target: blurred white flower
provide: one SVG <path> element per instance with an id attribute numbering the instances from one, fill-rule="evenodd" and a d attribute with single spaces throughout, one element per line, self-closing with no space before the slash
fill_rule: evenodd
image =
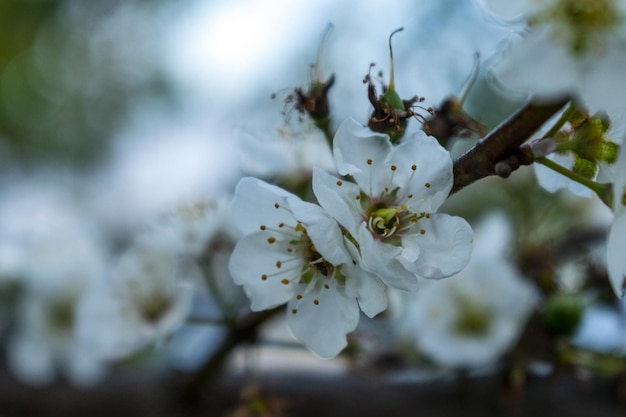
<path id="1" fill-rule="evenodd" d="M 448 196 L 453 183 L 452 162 L 449 154 L 436 140 L 420 131 L 409 137 L 405 137 L 400 145 L 394 147 L 387 135 L 373 132 L 349 118 L 339 128 L 334 140 L 334 157 L 339 174 L 352 176 L 357 184 L 343 180 L 317 169 L 313 172 L 313 190 L 322 207 L 338 221 L 358 243 L 363 261 L 363 268 L 376 274 L 389 286 L 406 290 L 416 290 L 419 277 L 433 279 L 448 277 L 460 271 L 468 263 L 472 249 L 472 229 L 463 218 L 435 213 Z"/>
<path id="2" fill-rule="evenodd" d="M 180 261 L 179 255 L 173 250 L 169 242 L 148 235 L 140 237 L 130 249 L 121 256 L 111 276 L 90 288 L 79 307 L 79 334 L 82 340 L 91 347 L 96 354 L 106 359 L 115 359 L 125 356 L 138 350 L 163 341 L 183 323 L 189 311 L 192 297 L 192 284 L 183 277 L 184 266 Z"/>
<path id="3" fill-rule="evenodd" d="M 241 167 L 246 174 L 263 178 L 269 178 L 279 176 L 310 174 L 311 169 L 316 166 L 329 171 L 334 171 L 332 155 L 330 148 L 322 132 L 311 123 L 302 124 L 296 128 L 286 123 L 270 133 L 242 130 L 239 135 L 240 143 Z"/>
<path id="4" fill-rule="evenodd" d="M 104 274 L 104 252 L 98 240 L 91 234 L 80 229 L 55 229 L 46 235 L 41 234 L 25 248 L 24 253 L 28 260 L 22 269 L 23 285 L 15 320 L 16 325 L 7 345 L 8 363 L 10 369 L 20 380 L 32 385 L 41 385 L 53 382 L 60 373 L 75 385 L 90 385 L 97 382 L 104 376 L 105 366 L 76 336 L 77 307 L 87 288 Z"/>
<path id="5" fill-rule="evenodd" d="M 568 0 L 517 0 L 506 2 L 494 0 L 486 0 L 494 11 L 503 13 L 505 18 L 521 14 L 528 22 L 528 30 L 523 37 L 512 41 L 503 60 L 495 69 L 497 75 L 505 85 L 515 90 L 535 94 L 539 97 L 547 98 L 573 94 L 594 112 L 604 109 L 611 117 L 623 114 L 626 109 L 626 85 L 622 81 L 626 63 L 626 0 L 600 0 L 590 1 Z"/>
<path id="6" fill-rule="evenodd" d="M 216 199 L 212 201 L 198 201 L 180 205 L 172 211 L 160 217 L 150 225 L 147 233 L 164 242 L 169 242 L 173 251 L 183 255 L 198 257 L 206 250 L 213 240 L 218 239 L 236 240 L 237 234 L 233 232 L 232 222 L 230 214 L 231 204 L 225 199 Z"/>
<path id="7" fill-rule="evenodd" d="M 503 236 L 500 225 L 492 220 L 488 226 L 489 233 L 483 233 L 477 228 L 477 244 L 471 261 L 462 272 L 446 280 L 425 282 L 416 295 L 407 295 L 405 308 L 398 318 L 397 328 L 400 335 L 414 343 L 417 349 L 431 358 L 442 366 L 454 368 L 476 368 L 494 363 L 515 341 L 537 301 L 537 293 L 534 287 L 520 276 L 518 272 L 505 259 L 501 249 L 499 254 L 494 253 L 494 248 L 502 249 L 505 244 L 497 235 Z"/>
<path id="8" fill-rule="evenodd" d="M 251 310 L 256 311 L 268 309 L 287 303 L 287 323 L 294 335 L 310 350 L 322 358 L 333 358 L 347 345 L 346 334 L 355 329 L 359 320 L 359 308 L 371 318 L 387 307 L 387 300 L 384 285 L 375 276 L 364 271 L 358 265 L 358 253 L 351 243 L 345 239 L 337 223 L 317 205 L 305 202 L 298 197 L 274 186 L 253 178 L 243 178 L 238 185 L 233 206 L 233 215 L 245 236 L 238 243 L 230 259 L 230 271 L 236 283 L 243 285 L 246 293 L 251 300 Z"/>

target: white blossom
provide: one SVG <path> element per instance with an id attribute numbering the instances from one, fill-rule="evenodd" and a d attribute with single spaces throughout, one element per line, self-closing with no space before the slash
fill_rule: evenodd
<path id="1" fill-rule="evenodd" d="M 396 323 L 399 334 L 412 342 L 417 349 L 441 365 L 454 368 L 476 368 L 494 363 L 517 339 L 527 318 L 537 302 L 537 291 L 528 281 L 524 280 L 514 268 L 504 257 L 506 231 L 501 230 L 505 225 L 499 217 L 488 219 L 479 230 L 474 254 L 468 266 L 460 273 L 446 280 L 425 282 L 417 295 L 407 295 L 405 309 Z"/>
<path id="2" fill-rule="evenodd" d="M 339 128 L 334 140 L 334 157 L 339 174 L 352 176 L 356 183 L 340 179 L 317 169 L 313 172 L 313 188 L 319 202 L 352 236 L 358 243 L 363 261 L 363 268 L 378 275 L 387 285 L 406 290 L 416 290 L 419 277 L 433 279 L 448 277 L 460 271 L 469 261 L 472 248 L 472 229 L 464 219 L 436 212 L 448 195 L 453 183 L 452 162 L 448 152 L 432 138 L 419 131 L 394 148 L 387 135 L 373 132 L 349 118 Z"/>
<path id="3" fill-rule="evenodd" d="M 139 237 L 133 246 L 121 256 L 109 279 L 103 280 L 96 285 L 92 286 L 80 304 L 80 336 L 100 356 L 105 359 L 115 359 L 125 356 L 138 350 L 163 341 L 182 325 L 189 311 L 192 297 L 192 285 L 183 277 L 184 265 L 181 265 L 179 256 L 168 243 L 150 235 Z"/>
<path id="4" fill-rule="evenodd" d="M 104 272 L 103 250 L 95 237 L 81 229 L 55 229 L 45 236 L 41 234 L 24 249 L 29 260 L 21 271 L 23 282 L 21 294 L 16 313 L 16 326 L 9 339 L 7 349 L 9 369 L 21 380 L 32 385 L 43 385 L 53 382 L 59 374 L 64 375 L 73 385 L 90 385 L 100 380 L 104 375 L 105 365 L 76 335 L 78 305 L 88 287 L 101 278 Z"/>
<path id="5" fill-rule="evenodd" d="M 626 86 L 623 82 L 623 74 L 626 67 L 626 0 L 600 0 L 590 1 L 568 0 L 512 0 L 507 2 L 486 0 L 496 12 L 503 12 L 504 16 L 521 15 L 526 19 L 528 29 L 521 38 L 513 40 L 507 47 L 505 57 L 495 69 L 497 75 L 505 85 L 515 90 L 534 94 L 541 98 L 557 97 L 572 93 L 594 112 L 604 110 L 612 117 L 622 115 L 626 109 Z"/>
<path id="6" fill-rule="evenodd" d="M 357 250 L 343 235 L 337 223 L 318 206 L 303 201 L 298 197 L 279 188 L 254 178 L 243 178 L 238 185 L 233 206 L 233 216 L 244 235 L 235 248 L 230 260 L 230 271 L 236 283 L 242 285 L 251 302 L 251 310 L 258 311 L 273 308 L 287 303 L 287 323 L 293 334 L 310 350 L 322 358 L 333 358 L 347 345 L 346 334 L 356 328 L 359 318 L 359 308 L 367 315 L 372 317 L 388 307 L 384 285 L 374 276 L 364 271 L 358 265 L 359 259 Z"/>
<path id="7" fill-rule="evenodd" d="M 212 201 L 199 200 L 180 205 L 173 210 L 160 217 L 150 225 L 146 233 L 153 235 L 164 242 L 169 242 L 173 252 L 192 257 L 199 257 L 215 239 L 225 238 L 231 241 L 237 239 L 237 235 L 232 233 L 230 213 L 231 205 L 226 199 L 216 199 Z"/>

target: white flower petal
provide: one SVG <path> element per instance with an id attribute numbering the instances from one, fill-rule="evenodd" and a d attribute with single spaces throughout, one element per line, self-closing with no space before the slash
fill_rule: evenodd
<path id="1" fill-rule="evenodd" d="M 363 223 L 357 232 L 357 239 L 360 245 L 363 268 L 379 276 L 384 283 L 392 287 L 403 290 L 412 291 L 416 290 L 418 286 L 418 279 L 416 275 L 405 268 L 398 260 L 402 255 L 403 249 L 383 242 L 373 237 L 367 226 Z"/>
<path id="2" fill-rule="evenodd" d="M 397 167 L 392 182 L 401 189 L 404 196 L 412 194 L 412 198 L 407 201 L 407 206 L 417 213 L 424 211 L 429 212 L 436 211 L 448 196 L 453 184 L 452 160 L 448 151 L 439 144 L 435 138 L 428 136 L 423 131 L 418 131 L 404 139 L 402 143 L 392 150 L 388 158 L 388 163 Z M 415 164 L 415 171 L 411 168 Z"/>
<path id="3" fill-rule="evenodd" d="M 532 93 L 544 98 L 548 98 L 567 94 L 572 92 L 573 88 L 578 85 L 578 65 L 572 58 L 567 49 L 553 43 L 547 30 L 531 32 L 527 37 L 512 42 L 504 58 L 495 69 L 495 74 L 505 86 L 519 92 Z M 541 60 L 541 65 L 536 64 L 538 56 Z"/>
<path id="4" fill-rule="evenodd" d="M 409 238 L 416 240 L 421 250 L 420 255 L 415 264 L 419 276 L 430 279 L 438 279 L 448 277 L 462 270 L 468 263 L 471 258 L 473 233 L 469 224 L 463 218 L 442 214 L 432 214 L 429 219 L 423 219 L 418 222 L 418 226 L 424 230 L 424 234 L 418 233 L 403 238 L 403 242 Z"/>
<path id="5" fill-rule="evenodd" d="M 307 234 L 315 246 L 316 250 L 329 262 L 334 265 L 338 265 L 350 261 L 345 248 L 341 243 L 343 240 L 343 235 L 335 219 L 331 218 L 320 206 L 294 199 L 289 201 L 290 207 L 297 219 L 307 219 L 302 223 L 306 226 Z"/>
<path id="6" fill-rule="evenodd" d="M 327 289 L 322 287 L 305 294 L 303 299 L 299 300 L 293 299 L 288 303 L 287 322 L 290 329 L 296 337 L 311 351 L 322 358 L 332 358 L 338 355 L 347 345 L 346 334 L 356 328 L 359 318 L 359 309 L 356 299 L 347 297 L 337 290 L 336 286 L 332 285 Z M 298 311 L 293 313 L 294 308 Z M 313 300 L 317 300 L 317 304 Z"/>
<path id="7" fill-rule="evenodd" d="M 240 180 L 237 186 L 232 208 L 233 218 L 240 229 L 242 233 L 250 233 L 258 231 L 261 225 L 265 225 L 269 227 L 276 227 L 281 223 L 292 226 L 296 224 L 295 218 L 280 206 L 287 206 L 287 199 L 294 197 L 294 195 L 282 189 L 255 178 L 248 177 Z"/>
<path id="8" fill-rule="evenodd" d="M 342 181 L 338 178 L 318 169 L 313 169 L 313 189 L 316 197 L 320 205 L 345 228 L 352 234 L 356 234 L 357 227 L 363 220 L 360 214 L 361 210 L 360 203 L 356 198 L 360 193 L 360 188 L 356 184 L 346 181 Z"/>
<path id="9" fill-rule="evenodd" d="M 42 386 L 53 382 L 56 376 L 55 371 L 55 364 L 52 349 L 49 342 L 41 337 L 26 335 L 18 335 L 11 338 L 7 344 L 7 364 L 11 372 L 22 381 L 31 386 Z"/>
<path id="10" fill-rule="evenodd" d="M 595 62 L 591 67 L 581 78 L 584 83 L 584 89 L 581 94 L 583 99 L 589 106 L 592 113 L 602 110 L 606 111 L 614 120 L 622 118 L 626 115 L 626 103 L 624 99 L 626 96 L 626 83 L 623 82 L 623 77 L 626 66 L 626 41 L 622 41 L 611 45 L 601 59 L 602 63 L 599 65 L 596 57 L 593 57 Z"/>
<path id="11" fill-rule="evenodd" d="M 524 14 L 526 14 L 535 10 L 540 2 L 528 0 L 481 0 L 485 7 L 497 15 L 505 19 L 512 19 L 521 17 Z"/>
<path id="12" fill-rule="evenodd" d="M 285 303 L 294 295 L 294 285 L 290 284 L 286 285 L 280 281 L 284 279 L 291 281 L 299 279 L 302 273 L 303 262 L 297 257 L 290 258 L 282 242 L 277 241 L 273 244 L 268 244 L 268 238 L 273 237 L 272 233 L 266 232 L 257 232 L 245 236 L 238 242 L 231 256 L 229 263 L 229 269 L 235 283 L 244 286 L 244 290 L 251 301 L 251 310 L 256 311 L 272 308 Z M 262 279 L 264 274 L 267 279 Z M 281 260 L 281 264 L 276 263 Z"/>
<path id="13" fill-rule="evenodd" d="M 618 297 L 623 298 L 626 291 L 626 258 L 625 254 L 626 246 L 626 212 L 622 211 L 621 213 L 617 214 L 610 229 L 607 244 L 607 262 L 609 278 L 612 287 L 615 293 Z"/>
<path id="14" fill-rule="evenodd" d="M 338 172 L 342 175 L 352 175 L 361 189 L 370 195 L 378 195 L 388 183 L 388 166 L 385 159 L 393 147 L 388 136 L 374 132 L 366 127 L 361 125 L 352 118 L 348 118 L 341 125 L 337 131 L 333 144 L 333 151 Z"/>
<path id="15" fill-rule="evenodd" d="M 563 175 L 558 173 L 551 169 L 541 164 L 533 164 L 538 183 L 548 192 L 554 193 L 562 189 L 567 189 L 575 195 L 585 198 L 590 198 L 595 194 L 589 188 L 571 180 Z M 573 155 L 569 154 L 564 154 L 552 153 L 547 156 L 547 158 L 568 169 L 572 169 L 575 161 Z"/>
<path id="16" fill-rule="evenodd" d="M 365 271 L 361 270 L 360 273 L 352 278 L 348 277 L 346 286 L 354 286 L 353 290 L 358 301 L 360 308 L 370 319 L 388 308 L 388 299 L 385 286 L 381 280 L 376 276 Z"/>

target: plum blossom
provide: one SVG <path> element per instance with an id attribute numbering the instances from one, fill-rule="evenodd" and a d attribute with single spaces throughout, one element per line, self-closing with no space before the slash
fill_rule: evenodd
<path id="1" fill-rule="evenodd" d="M 496 75 L 507 86 L 515 90 L 532 93 L 545 98 L 573 94 L 593 111 L 604 110 L 612 117 L 622 115 L 626 109 L 626 88 L 622 81 L 626 63 L 626 0 L 602 0 L 590 1 L 568 0 L 518 0 L 505 2 L 494 0 L 485 0 L 492 9 L 504 17 L 523 16 L 528 25 L 528 31 L 520 38 L 512 41 L 503 60 L 495 68 Z"/>
<path id="2" fill-rule="evenodd" d="M 387 299 L 384 286 L 378 278 L 359 267 L 360 258 L 356 248 L 343 234 L 336 221 L 315 204 L 304 202 L 298 197 L 284 190 L 254 178 L 243 178 L 238 185 L 233 205 L 233 215 L 244 236 L 237 244 L 230 259 L 230 271 L 236 283 L 242 285 L 251 302 L 251 310 L 256 311 L 268 309 L 287 303 L 287 324 L 294 335 L 310 350 L 322 358 L 333 358 L 347 345 L 346 334 L 354 330 L 359 322 L 359 309 L 371 318 L 387 307 Z"/>
<path id="3" fill-rule="evenodd" d="M 333 176 L 318 169 L 313 172 L 313 190 L 321 206 L 343 226 L 359 245 L 363 268 L 377 275 L 389 286 L 405 290 L 416 290 L 419 277 L 433 279 L 445 278 L 459 272 L 469 261 L 472 249 L 472 229 L 463 218 L 435 213 L 448 196 L 453 183 L 452 162 L 448 152 L 433 138 L 420 131 L 405 139 L 395 148 L 387 135 L 373 132 L 349 118 L 339 128 L 334 140 L 334 157 L 339 174 L 352 176 L 356 183 Z"/>
<path id="4" fill-rule="evenodd" d="M 97 285 L 92 286 L 81 301 L 79 308 L 79 336 L 101 357 L 108 360 L 120 358 L 138 350 L 163 341 L 182 325 L 190 309 L 193 289 L 191 283 L 183 277 L 185 265 L 182 265 L 178 254 L 172 250 L 171 243 L 149 234 L 139 237 L 133 246 L 121 256 L 109 279 L 100 281 Z"/>
<path id="5" fill-rule="evenodd" d="M 523 278 L 504 256 L 506 243 L 510 234 L 502 216 L 492 216 L 479 225 L 474 254 L 468 266 L 460 273 L 446 280 L 425 282 L 421 289 L 415 296 L 407 297 L 405 306 L 396 323 L 396 328 L 401 337 L 413 343 L 417 349 L 441 365 L 454 368 L 475 368 L 490 365 L 509 348 L 519 335 L 525 322 L 538 300 L 538 293 L 535 287 Z"/>

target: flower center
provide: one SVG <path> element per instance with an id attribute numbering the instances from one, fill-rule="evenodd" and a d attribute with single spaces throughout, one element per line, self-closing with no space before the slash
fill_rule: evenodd
<path id="1" fill-rule="evenodd" d="M 455 329 L 459 334 L 467 336 L 481 336 L 486 334 L 490 326 L 490 315 L 488 309 L 482 307 L 477 305 L 466 302 L 461 307 L 456 318 L 455 325 Z"/>
<path id="2" fill-rule="evenodd" d="M 556 0 L 548 7 L 530 19 L 530 24 L 553 24 L 552 34 L 556 39 L 567 44 L 573 54 L 578 55 L 598 47 L 602 48 L 606 34 L 620 23 L 620 18 L 615 0 L 596 0 L 592 1 L 570 0 Z"/>
<path id="3" fill-rule="evenodd" d="M 384 238 L 392 236 L 397 231 L 400 226 L 400 217 L 401 211 L 396 208 L 380 208 L 370 212 L 368 220 L 368 228 L 374 233 Z"/>
<path id="4" fill-rule="evenodd" d="M 170 308 L 172 303 L 171 298 L 162 293 L 156 292 L 149 297 L 140 301 L 139 306 L 139 312 L 141 316 L 147 323 L 154 324 L 160 320 Z"/>
<path id="5" fill-rule="evenodd" d="M 426 213 L 422 213 L 418 214 L 411 211 L 403 204 L 398 207 L 387 207 L 386 202 L 380 202 L 371 206 L 366 212 L 366 219 L 369 230 L 377 237 L 381 239 L 393 238 L 397 238 L 403 233 L 413 228 L 421 218 L 430 216 Z M 418 233 L 424 233 L 421 229 Z"/>
<path id="6" fill-rule="evenodd" d="M 61 332 L 69 332 L 74 323 L 75 319 L 74 300 L 63 299 L 55 302 L 51 307 L 48 313 L 48 319 L 51 326 L 54 330 Z"/>

